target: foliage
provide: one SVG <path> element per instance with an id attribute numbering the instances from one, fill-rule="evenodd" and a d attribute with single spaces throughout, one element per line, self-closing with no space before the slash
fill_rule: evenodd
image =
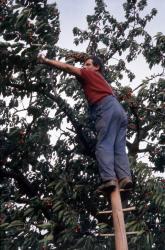
<path id="1" fill-rule="evenodd" d="M 1 95 L 0 104 L 0 187 L 1 201 L 0 228 L 1 248 L 6 249 L 63 249 L 114 249 L 114 240 L 110 238 L 103 238 L 99 236 L 99 232 L 112 232 L 112 219 L 99 217 L 97 212 L 106 208 L 106 200 L 101 196 L 96 195 L 95 190 L 99 182 L 97 166 L 94 153 L 95 133 L 93 126 L 87 114 L 87 105 L 78 82 L 72 77 L 60 72 L 36 63 L 36 56 L 41 51 L 47 51 L 47 56 L 51 58 L 63 59 L 74 58 L 82 63 L 82 57 L 94 53 L 98 54 L 103 60 L 105 64 L 105 77 L 113 86 L 121 103 L 128 112 L 129 120 L 127 146 L 134 178 L 136 184 L 129 200 L 129 205 L 136 205 L 137 209 L 134 213 L 128 214 L 126 218 L 128 231 L 139 231 L 138 235 L 129 237 L 129 243 L 130 249 L 145 250 L 149 249 L 162 250 L 164 246 L 165 223 L 164 180 L 153 176 L 152 172 L 159 171 L 164 172 L 164 145 L 165 141 L 164 120 L 165 80 L 162 74 L 149 76 L 134 90 L 129 86 L 121 86 L 121 80 L 126 73 L 131 82 L 135 76 L 127 67 L 129 62 L 136 60 L 139 54 L 143 55 L 151 69 L 155 64 L 163 68 L 165 63 L 164 57 L 165 37 L 161 32 L 152 37 L 147 33 L 146 26 L 157 13 L 153 8 L 149 14 L 144 15 L 143 11 L 147 4 L 147 0 L 127 0 L 123 5 L 125 17 L 124 22 L 118 22 L 116 18 L 106 10 L 106 6 L 103 0 L 95 0 L 96 4 L 93 15 L 87 15 L 88 30 L 83 31 L 76 27 L 73 30 L 76 45 L 87 41 L 87 48 L 84 54 L 71 51 L 57 46 L 60 32 L 59 14 L 56 4 L 48 4 L 46 0 L 34 1 L 24 0 L 8 1 L 0 2 L 0 91 Z M 137 161 L 139 153 L 146 153 L 153 165 Z M 114 63 L 116 56 L 118 61 Z"/>

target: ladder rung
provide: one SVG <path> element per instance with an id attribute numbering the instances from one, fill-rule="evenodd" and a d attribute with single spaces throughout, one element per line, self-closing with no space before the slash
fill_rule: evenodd
<path id="1" fill-rule="evenodd" d="M 129 207 L 131 208 L 126 208 L 122 209 L 123 212 L 132 211 L 136 209 L 136 207 Z M 103 211 L 96 213 L 99 214 L 108 214 L 112 213 L 112 210 L 105 210 L 107 211 Z"/>
<path id="2" fill-rule="evenodd" d="M 131 189 L 119 189 L 119 192 L 131 192 L 133 190 Z M 95 192 L 98 194 L 103 195 L 104 195 L 105 191 L 96 190 Z"/>
<path id="3" fill-rule="evenodd" d="M 99 234 L 98 236 L 102 236 L 107 237 L 115 236 L 115 234 L 101 234 L 103 233 Z M 132 232 L 126 232 L 126 236 L 127 235 L 139 234 L 139 231 L 136 231 Z"/>

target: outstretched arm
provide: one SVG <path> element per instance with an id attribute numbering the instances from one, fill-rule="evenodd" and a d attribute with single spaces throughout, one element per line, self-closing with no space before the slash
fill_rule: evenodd
<path id="1" fill-rule="evenodd" d="M 54 67 L 61 70 L 73 75 L 77 76 L 81 76 L 81 72 L 80 68 L 75 67 L 69 64 L 65 63 L 55 60 L 51 60 L 46 58 L 42 56 L 39 56 L 38 58 L 38 62 L 44 64 L 48 65 L 52 67 Z"/>

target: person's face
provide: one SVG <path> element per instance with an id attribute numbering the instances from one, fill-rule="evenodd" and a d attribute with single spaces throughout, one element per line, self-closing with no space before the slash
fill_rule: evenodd
<path id="1" fill-rule="evenodd" d="M 96 67 L 93 63 L 93 60 L 91 59 L 89 59 L 85 61 L 83 68 L 88 69 L 95 71 L 99 71 L 99 67 L 97 64 Z"/>

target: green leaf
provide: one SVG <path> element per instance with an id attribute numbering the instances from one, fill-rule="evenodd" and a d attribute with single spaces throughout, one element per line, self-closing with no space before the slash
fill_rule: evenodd
<path id="1" fill-rule="evenodd" d="M 58 182 L 55 181 L 51 182 L 48 186 L 48 188 L 55 186 L 57 183 Z"/>
<path id="2" fill-rule="evenodd" d="M 34 208 L 28 208 L 28 209 L 24 211 L 24 216 L 26 216 L 24 217 L 29 216 L 29 214 L 31 214 L 34 210 Z"/>
<path id="3" fill-rule="evenodd" d="M 64 204 L 62 203 L 64 202 L 59 201 L 55 203 L 56 204 L 52 206 L 54 207 L 52 207 L 54 212 L 56 212 L 62 208 Z"/>
<path id="4" fill-rule="evenodd" d="M 7 228 L 18 227 L 23 227 L 24 225 L 24 223 L 23 222 L 19 220 L 14 220 L 16 221 L 13 221 L 9 224 Z"/>
<path id="5" fill-rule="evenodd" d="M 104 228 L 108 227 L 108 224 L 106 223 L 100 223 L 96 224 L 98 225 L 100 229 L 104 229 Z"/>
<path id="6" fill-rule="evenodd" d="M 4 224 L 0 224 L 0 229 L 4 229 L 10 224 L 8 223 L 2 223 Z"/>
<path id="7" fill-rule="evenodd" d="M 52 228 L 52 224 L 50 223 L 44 223 L 46 224 L 41 224 L 37 225 L 38 228 L 43 229 L 51 229 Z"/>
<path id="8" fill-rule="evenodd" d="M 51 234 L 47 235 L 49 236 L 44 237 L 44 241 L 53 241 L 53 235 Z"/>
<path id="9" fill-rule="evenodd" d="M 64 215 L 65 211 L 63 210 L 59 212 L 58 215 L 58 219 L 61 220 Z"/>
<path id="10" fill-rule="evenodd" d="M 44 237 L 45 238 L 39 241 L 40 243 L 44 243 L 46 245 L 49 241 L 53 241 L 53 235 L 51 234 L 47 235 Z"/>

